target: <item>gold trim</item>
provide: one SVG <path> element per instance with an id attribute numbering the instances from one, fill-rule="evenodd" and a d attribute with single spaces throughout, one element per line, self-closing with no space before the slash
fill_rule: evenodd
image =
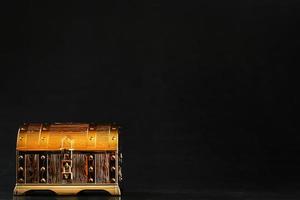
<path id="1" fill-rule="evenodd" d="M 58 195 L 75 195 L 82 191 L 87 190 L 99 190 L 106 191 L 112 195 L 117 196 L 121 195 L 121 193 L 120 189 L 118 185 L 55 185 L 47 184 L 43 185 L 27 184 L 25 185 L 17 184 L 14 189 L 14 195 L 25 195 L 26 192 L 36 190 L 47 190 L 55 192 Z"/>

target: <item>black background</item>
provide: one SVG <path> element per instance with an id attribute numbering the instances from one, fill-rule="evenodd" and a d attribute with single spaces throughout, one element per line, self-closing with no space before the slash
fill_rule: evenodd
<path id="1" fill-rule="evenodd" d="M 1 10 L 0 133 L 0 187 L 12 192 L 15 179 L 15 143 L 18 126 L 24 122 L 116 122 L 123 127 L 125 191 L 166 191 L 170 192 L 197 191 L 202 189 L 273 190 L 299 188 L 300 171 L 299 144 L 299 131 L 296 126 L 298 97 L 297 75 L 299 38 L 299 3 L 295 1 L 229 1 L 215 0 L 193 1 L 133 1 L 129 0 L 92 2 L 50 1 L 1 2 Z"/>

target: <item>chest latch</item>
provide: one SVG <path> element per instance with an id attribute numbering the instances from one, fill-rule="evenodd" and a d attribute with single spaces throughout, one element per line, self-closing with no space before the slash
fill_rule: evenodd
<path id="1" fill-rule="evenodd" d="M 62 153 L 63 157 L 63 158 L 61 162 L 62 170 L 62 178 L 64 181 L 64 182 L 68 183 L 72 182 L 73 177 L 72 172 L 72 151 L 65 151 Z"/>

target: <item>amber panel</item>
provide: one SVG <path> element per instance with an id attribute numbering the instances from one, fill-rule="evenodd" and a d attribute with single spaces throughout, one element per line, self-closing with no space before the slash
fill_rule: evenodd
<path id="1" fill-rule="evenodd" d="M 48 131 L 55 131 L 53 132 L 57 131 L 60 132 L 58 131 L 69 132 L 87 132 L 89 127 L 89 124 L 86 124 L 82 123 L 84 124 L 78 123 L 79 124 L 73 123 L 68 124 L 61 123 L 57 123 L 55 124 L 51 124 L 48 129 L 50 130 Z"/>

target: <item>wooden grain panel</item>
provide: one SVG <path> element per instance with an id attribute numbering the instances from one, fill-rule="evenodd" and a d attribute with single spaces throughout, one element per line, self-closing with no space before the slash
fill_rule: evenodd
<path id="1" fill-rule="evenodd" d="M 105 152 L 106 153 L 100 153 L 96 154 L 96 183 L 109 183 L 110 181 L 110 171 L 109 173 L 110 168 L 109 164 L 110 158 L 110 154 Z"/>
<path id="2" fill-rule="evenodd" d="M 26 154 L 25 157 L 26 176 L 26 183 L 39 183 L 39 154 Z"/>
<path id="3" fill-rule="evenodd" d="M 73 154 L 72 159 L 72 163 L 73 183 L 86 183 L 88 178 L 87 175 L 87 156 L 84 154 Z"/>
<path id="4" fill-rule="evenodd" d="M 61 183 L 61 163 L 62 155 L 60 154 L 49 154 L 48 157 L 48 183 Z"/>
<path id="5" fill-rule="evenodd" d="M 89 164 L 89 156 L 91 153 L 76 152 L 72 154 L 72 171 L 73 179 L 69 183 L 89 183 L 89 165 L 94 167 L 95 173 L 95 178 L 92 178 L 98 183 L 111 183 L 112 178 L 116 178 L 113 171 L 111 171 L 111 167 L 114 166 L 114 161 L 111 160 L 111 156 L 112 152 L 105 152 L 93 154 L 94 155 L 93 165 Z M 49 162 L 40 162 L 39 157 L 40 151 L 39 154 L 29 153 L 25 155 L 25 179 L 26 183 L 39 183 L 41 178 L 45 178 L 47 181 L 47 183 L 54 184 L 61 184 L 65 182 L 62 179 L 62 166 L 61 162 L 63 159 L 63 154 L 59 153 L 48 153 L 47 160 Z M 39 166 L 46 166 L 46 173 L 39 178 Z M 47 153 L 42 154 L 46 155 Z"/>

